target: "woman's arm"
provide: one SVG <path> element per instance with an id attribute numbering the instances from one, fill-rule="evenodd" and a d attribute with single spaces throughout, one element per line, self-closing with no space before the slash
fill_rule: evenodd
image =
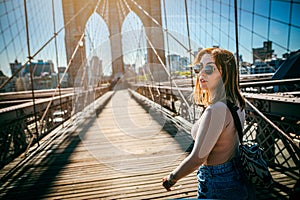
<path id="1" fill-rule="evenodd" d="M 181 163 L 171 174 L 172 174 L 174 179 L 177 180 L 178 180 L 188 175 L 193 172 L 200 167 L 200 165 L 204 163 L 206 161 L 207 157 L 208 156 L 201 158 L 200 159 L 197 155 L 191 154 L 189 156 L 184 159 Z"/>
<path id="2" fill-rule="evenodd" d="M 197 135 L 196 135 L 194 147 L 190 155 L 184 159 L 178 167 L 168 176 L 164 178 L 165 187 L 168 191 L 171 186 L 173 185 L 180 179 L 195 171 L 201 164 L 205 163 L 210 152 L 212 150 L 224 128 L 226 112 L 226 105 L 220 102 L 212 106 L 207 108 L 201 117 L 199 127 L 197 131 Z M 168 189 L 166 186 L 171 185 Z M 169 184 L 165 183 L 167 180 Z"/>
<path id="3" fill-rule="evenodd" d="M 206 159 L 207 158 L 200 159 L 196 158 L 190 154 L 189 156 L 185 158 L 177 168 L 171 173 L 167 176 L 163 178 L 163 185 L 168 191 L 172 190 L 170 188 L 174 185 L 175 185 L 178 180 L 182 178 L 195 171 Z"/>

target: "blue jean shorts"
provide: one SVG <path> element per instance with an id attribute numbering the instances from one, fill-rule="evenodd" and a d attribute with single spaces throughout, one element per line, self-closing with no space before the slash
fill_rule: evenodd
<path id="1" fill-rule="evenodd" d="M 232 199 L 237 200 L 248 199 L 248 192 L 247 185 L 244 180 L 241 176 L 240 169 L 237 163 L 238 163 L 236 158 L 235 158 L 223 164 L 214 166 L 200 166 L 197 174 L 198 182 L 198 199 Z"/>

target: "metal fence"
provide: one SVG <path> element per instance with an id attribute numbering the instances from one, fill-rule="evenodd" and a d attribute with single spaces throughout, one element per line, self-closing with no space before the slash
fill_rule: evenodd
<path id="1" fill-rule="evenodd" d="M 292 118 L 288 116 L 279 116 L 266 112 L 271 110 L 269 109 L 259 109 L 267 106 L 264 104 L 270 104 L 266 100 L 254 98 L 246 98 L 246 118 L 244 130 L 244 139 L 254 141 L 264 148 L 264 155 L 269 165 L 273 177 L 275 181 L 275 185 L 279 192 L 282 192 L 289 196 L 292 192 L 294 187 L 300 176 L 299 169 L 300 148 L 299 147 L 300 137 L 299 118 Z M 153 85 L 148 84 L 144 85 L 140 84 L 133 84 L 132 89 L 152 101 L 173 112 L 174 112 L 174 115 L 180 116 L 191 123 L 198 119 L 203 111 L 203 107 L 195 106 L 192 102 L 189 97 L 191 93 L 191 88 L 184 87 L 180 88 L 178 87 L 173 89 L 169 86 Z M 298 106 L 299 111 L 299 102 L 294 102 L 294 106 Z"/>
<path id="2" fill-rule="evenodd" d="M 10 106 L 0 109 L 0 169 L 22 153 L 26 154 L 29 148 L 35 144 L 39 144 L 39 140 L 59 126 L 64 126 L 64 122 L 70 119 L 75 114 L 82 110 L 85 107 L 101 96 L 109 90 L 110 90 L 110 86 L 105 87 L 101 87 L 85 90 L 82 88 L 75 88 L 68 92 L 59 96 L 53 96 L 53 92 L 48 92 L 52 97 L 47 98 L 36 90 L 36 96 L 44 96 L 40 99 L 36 99 L 35 105 L 30 98 L 28 102 Z M 1 100 L 5 99 L 4 95 L 9 95 L 11 99 L 12 94 L 2 94 Z M 24 93 L 22 97 L 27 96 Z"/>

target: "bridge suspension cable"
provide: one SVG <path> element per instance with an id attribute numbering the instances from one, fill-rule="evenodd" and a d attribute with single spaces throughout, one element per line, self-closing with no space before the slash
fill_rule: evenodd
<path id="1" fill-rule="evenodd" d="M 167 34 L 166 38 L 167 46 L 167 55 L 168 55 L 166 63 L 168 67 L 170 75 L 169 79 L 170 79 L 171 96 L 172 100 L 171 98 L 172 104 L 174 104 L 173 95 L 173 83 L 172 85 L 173 80 L 172 80 L 173 78 L 171 69 L 171 65 L 169 56 L 170 54 L 170 50 L 169 37 Z M 163 0 L 164 15 L 166 30 L 168 30 L 168 24 L 167 13 L 166 4 L 165 0 Z M 173 108 L 173 105 L 172 106 Z"/>
<path id="2" fill-rule="evenodd" d="M 188 52 L 189 52 L 189 49 L 181 42 L 172 34 L 171 35 L 170 31 L 164 28 L 163 27 L 162 25 L 158 23 L 156 19 L 155 19 L 140 5 L 135 1 L 133 0 L 129 0 L 135 4 L 133 5 L 137 5 L 135 6 L 139 9 L 148 17 L 157 25 L 164 31 L 173 39 L 179 44 Z"/>
<path id="3" fill-rule="evenodd" d="M 62 106 L 61 89 L 60 73 L 58 71 L 57 75 L 58 79 L 58 86 L 57 84 L 59 94 L 60 110 L 63 110 Z M 52 15 L 53 27 L 54 35 L 58 34 L 56 32 L 56 22 L 55 17 L 54 0 L 52 0 Z M 54 40 L 55 44 L 55 49 L 56 65 L 58 69 L 59 64 L 58 51 L 57 42 L 57 38 L 56 36 Z M 45 116 L 46 111 L 42 117 L 43 119 Z"/>
<path id="4" fill-rule="evenodd" d="M 165 71 L 167 73 L 168 77 L 171 77 L 171 75 L 168 70 L 165 64 L 160 56 L 157 52 L 154 45 L 152 43 L 148 36 L 146 34 L 146 39 L 151 48 Z M 192 118 L 191 108 L 186 98 L 182 93 L 182 92 L 179 88 L 177 84 L 173 79 L 172 82 L 178 90 L 179 94 L 186 105 L 187 105 L 190 117 Z M 162 26 L 150 15 L 143 9 L 141 5 L 138 4 L 133 0 L 130 1 L 134 2 L 137 7 L 143 11 L 147 16 L 151 18 L 151 20 L 162 28 Z M 129 6 L 127 3 L 127 5 L 129 10 L 132 10 Z"/>
<path id="5" fill-rule="evenodd" d="M 61 97 L 60 88 L 61 82 L 63 79 L 66 73 L 67 72 L 71 62 L 75 55 L 80 45 L 80 43 L 83 39 L 84 35 L 84 33 L 83 33 L 80 38 L 76 48 L 75 49 L 72 56 L 70 61 L 69 62 L 68 66 L 64 72 L 62 78 L 60 79 L 58 84 L 52 95 L 52 97 L 48 103 L 48 104 L 41 118 L 40 120 L 39 118 L 39 124 L 44 124 L 42 123 L 54 99 L 56 93 L 58 88 L 60 95 L 59 93 L 60 99 L 60 107 L 61 105 Z M 36 130 L 36 134 L 31 139 L 26 149 L 25 153 L 26 155 L 29 148 L 32 144 L 34 138 L 37 137 L 38 137 L 39 133 L 37 122 L 37 116 L 36 118 L 35 116 L 35 120 L 36 126 L 35 124 Z M 57 34 L 55 31 L 55 20 L 53 16 L 54 30 L 54 35 L 41 49 L 45 47 L 47 43 L 48 45 L 50 41 L 50 40 L 55 39 L 57 35 Z M 32 85 L 33 101 L 34 110 L 35 108 L 35 102 L 33 84 L 30 85 Z M 30 53 L 29 38 L 28 41 L 28 55 L 30 55 Z M 31 61 L 32 57 L 30 56 L 28 61 L 30 64 L 31 66 Z M 26 5 L 26 4 L 25 0 L 24 1 L 25 7 Z M 41 125 L 40 129 L 44 128 Z M 36 111 L 34 111 L 35 115 L 36 116 Z M 97 5 L 98 5 L 97 3 L 96 7 L 97 9 Z M 57 54 L 56 52 L 56 56 L 58 56 Z M 32 77 L 32 73 L 31 71 L 31 75 Z M 55 12 L 53 11 L 52 11 L 53 13 Z M 86 6 L 88 5 L 87 3 Z M 73 17 L 72 19 L 74 19 Z M 62 30 L 61 28 L 60 30 Z M 33 83 L 33 79 L 32 82 Z M 25 8 L 26 10 L 26 7 Z M 53 9 L 54 11 L 54 8 Z M 57 51 L 57 48 L 56 49 Z"/>
<path id="6" fill-rule="evenodd" d="M 127 1 L 125 0 L 123 0 L 125 5 L 129 11 L 130 12 L 132 12 L 132 10 L 129 5 Z M 149 70 L 149 73 L 151 80 L 152 85 L 154 81 L 154 77 L 151 70 Z M 143 72 L 144 76 L 146 76 L 146 73 L 144 69 Z M 148 43 L 148 39 L 146 34 L 145 32 L 145 36 Z M 152 95 L 153 100 L 154 100 L 154 96 Z M 143 29 L 140 30 L 143 31 Z M 148 61 L 147 64 L 149 64 Z M 135 36 L 134 38 L 136 38 Z"/>
<path id="7" fill-rule="evenodd" d="M 4 88 L 5 85 L 13 79 L 20 71 L 24 69 L 29 62 L 31 57 L 31 59 L 33 59 L 40 53 L 41 53 L 43 49 L 47 46 L 53 41 L 55 37 L 59 37 L 57 36 L 62 33 L 62 32 L 65 28 L 66 27 L 82 12 L 83 12 L 88 5 L 87 3 L 86 5 L 81 8 L 69 21 L 65 23 L 65 25 L 61 28 L 49 38 L 46 42 L 41 45 L 41 47 L 36 50 L 36 52 L 31 55 L 28 55 L 29 58 L 27 59 L 23 65 L 19 68 L 5 81 L 1 84 L 0 89 L 0 90 Z M 62 79 L 64 78 L 65 72 L 64 75 L 63 74 Z M 68 71 L 68 68 L 65 70 Z"/>
<path id="8" fill-rule="evenodd" d="M 30 75 L 31 83 L 31 91 L 33 103 L 34 116 L 35 126 L 35 130 L 36 132 L 32 135 L 31 131 L 30 133 L 32 138 L 35 138 L 32 136 L 38 137 L 39 133 L 37 121 L 36 105 L 35 101 L 35 97 L 33 81 L 33 71 L 32 62 L 31 64 L 32 59 L 30 49 L 29 31 L 28 24 L 28 19 L 27 4 L 26 0 L 24 0 L 24 8 L 25 14 L 26 30 L 26 34 L 27 44 L 28 54 Z M 32 141 L 34 139 L 31 139 L 31 140 Z M 39 146 L 39 141 L 38 144 Z M 31 142 L 30 143 L 31 145 Z"/>
<path id="9" fill-rule="evenodd" d="M 190 51 L 189 55 L 190 61 L 192 60 L 192 56 L 190 55 L 193 55 L 191 51 L 192 51 L 191 46 L 190 35 L 189 20 L 188 10 L 187 1 L 185 0 L 184 3 L 185 7 L 186 19 L 187 31 L 188 37 L 188 41 L 189 53 Z M 193 74 L 193 70 L 191 65 L 190 67 L 190 72 L 191 84 L 192 90 L 194 87 Z M 193 106 L 193 118 L 195 121 L 195 106 Z"/>

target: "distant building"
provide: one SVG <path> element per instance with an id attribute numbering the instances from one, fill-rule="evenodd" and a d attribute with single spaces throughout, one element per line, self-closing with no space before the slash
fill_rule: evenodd
<path id="1" fill-rule="evenodd" d="M 251 64 L 247 62 L 241 61 L 240 64 L 241 64 L 239 68 L 239 73 L 242 74 L 250 74 L 251 72 Z"/>
<path id="2" fill-rule="evenodd" d="M 10 90 L 13 91 L 21 91 L 29 89 L 31 84 L 29 80 L 30 71 L 30 67 L 32 67 L 33 77 L 33 85 L 34 89 L 49 89 L 55 87 L 56 87 L 57 79 L 54 69 L 54 65 L 52 61 L 48 61 L 38 60 L 37 62 L 33 61 L 31 62 L 31 66 L 28 62 L 24 68 L 19 71 L 19 73 L 15 73 L 23 66 L 16 59 L 14 63 L 10 63 L 11 73 L 16 75 L 13 80 L 14 84 L 14 90 Z"/>
<path id="3" fill-rule="evenodd" d="M 273 71 L 276 71 L 284 61 L 283 59 L 275 58 L 277 59 L 273 59 L 266 62 L 269 67 L 273 69 L 275 70 Z"/>
<path id="4" fill-rule="evenodd" d="M 272 41 L 266 41 L 263 43 L 263 47 L 259 48 L 252 48 L 253 56 L 253 62 L 254 64 L 257 60 L 264 61 L 268 59 L 271 59 L 274 52 L 274 50 L 272 50 Z"/>
<path id="5" fill-rule="evenodd" d="M 12 90 L 11 83 L 12 83 L 11 81 L 9 82 L 1 89 L 0 88 L 0 93 L 3 92 L 11 92 Z M 6 80 L 7 82 L 8 77 L 6 76 L 5 75 L 2 71 L 1 69 L 0 71 L 0 85 L 2 85 Z"/>
<path id="6" fill-rule="evenodd" d="M 48 75 L 52 75 L 50 74 L 54 73 L 54 65 L 52 61 L 51 60 L 47 61 L 39 60 L 36 62 L 32 61 L 31 63 L 31 65 L 33 69 L 33 75 L 34 77 L 38 77 Z M 30 72 L 30 64 L 28 63 L 27 63 L 24 69 L 20 70 L 20 72 L 16 74 L 16 77 L 24 77 L 25 74 L 29 74 Z M 21 65 L 16 59 L 14 63 L 10 63 L 11 73 L 14 74 L 18 69 L 22 67 L 22 63 Z"/>
<path id="7" fill-rule="evenodd" d="M 179 61 L 181 66 L 181 70 L 180 71 L 184 70 L 185 71 L 189 70 L 189 66 L 188 68 L 189 64 L 189 59 L 186 57 L 180 57 L 180 61 Z"/>
<path id="8" fill-rule="evenodd" d="M 144 71 L 143 67 L 139 67 L 138 70 L 138 75 L 144 75 Z"/>
<path id="9" fill-rule="evenodd" d="M 274 69 L 268 66 L 266 62 L 258 61 L 256 61 L 252 66 L 250 71 L 252 75 L 253 74 L 257 74 L 270 73 L 274 73 L 275 71 Z"/>
<path id="10" fill-rule="evenodd" d="M 100 57 L 96 56 L 93 56 L 90 61 L 91 72 L 92 72 L 94 76 L 100 77 L 103 76 L 103 71 L 102 60 L 98 58 Z"/>
<path id="11" fill-rule="evenodd" d="M 12 75 L 18 70 L 22 67 L 22 64 L 17 61 L 17 58 L 14 63 L 10 63 L 10 67 Z M 16 74 L 16 77 L 22 77 L 24 72 L 24 70 L 21 70 L 20 72 Z"/>
<path id="12" fill-rule="evenodd" d="M 124 65 L 125 72 L 124 77 L 129 80 L 129 79 L 134 80 L 134 79 L 136 75 L 135 69 L 135 65 L 134 64 L 130 65 L 132 64 L 125 64 L 125 67 Z"/>
<path id="13" fill-rule="evenodd" d="M 276 71 L 280 66 L 283 62 L 283 60 L 281 59 L 274 59 L 263 62 L 264 61 L 258 61 L 254 62 L 253 66 L 251 68 L 251 74 L 271 73 L 275 73 Z"/>
<path id="14" fill-rule="evenodd" d="M 92 77 L 93 84 L 95 85 L 99 84 L 104 80 L 102 80 L 104 75 L 103 72 L 102 60 L 97 56 L 93 56 L 90 61 L 90 70 L 89 75 L 91 79 Z"/>
<path id="15" fill-rule="evenodd" d="M 54 73 L 54 65 L 52 61 L 51 60 L 47 61 L 39 60 L 36 62 L 32 61 L 31 64 L 31 65 L 33 69 L 33 76 L 35 77 L 39 77 L 43 76 L 50 75 L 53 73 Z M 25 74 L 30 73 L 30 63 L 26 64 L 24 72 Z"/>
<path id="16" fill-rule="evenodd" d="M 171 71 L 173 72 L 178 71 L 180 71 L 180 56 L 176 54 L 170 54 L 172 55 L 168 55 L 168 59 L 170 67 L 171 67 Z"/>
<path id="17" fill-rule="evenodd" d="M 65 73 L 66 67 L 59 67 L 57 68 L 58 70 L 59 78 L 61 83 L 61 87 L 63 88 L 68 87 L 68 74 L 66 71 Z"/>
<path id="18" fill-rule="evenodd" d="M 151 76 L 151 72 L 150 69 L 149 64 L 144 64 L 144 65 L 138 68 L 138 76 L 143 76 L 145 80 L 152 80 Z"/>

